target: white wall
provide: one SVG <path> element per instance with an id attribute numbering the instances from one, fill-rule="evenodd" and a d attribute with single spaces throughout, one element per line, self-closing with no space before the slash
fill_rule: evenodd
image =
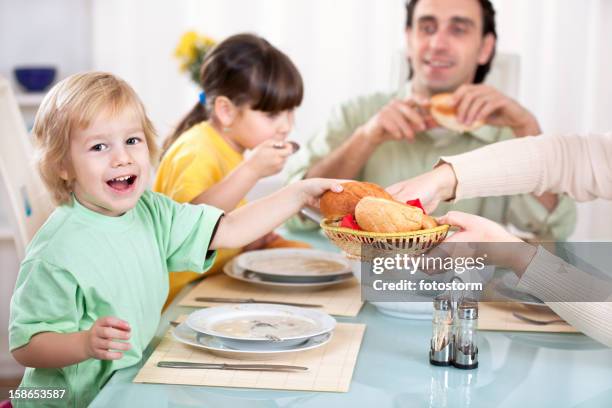
<path id="1" fill-rule="evenodd" d="M 288 54 L 302 74 L 305 85 L 305 98 L 296 115 L 296 126 L 290 138 L 302 143 L 323 125 L 332 107 L 354 96 L 396 87 L 396 67 L 403 42 L 404 0 L 388 0 L 381 2 L 366 0 L 185 0 L 181 2 L 153 2 L 145 0 L 93 0 L 93 66 L 97 69 L 113 71 L 131 83 L 143 100 L 156 127 L 161 139 L 165 138 L 182 116 L 196 103 L 199 90 L 178 68 L 178 61 L 172 56 L 182 32 L 194 29 L 218 39 L 240 32 L 254 32 L 264 37 Z M 261 181 L 248 196 L 252 198 L 266 194 L 278 188 L 284 181 L 284 175 L 280 174 Z"/>
<path id="2" fill-rule="evenodd" d="M 0 0 L 0 75 L 11 79 L 16 90 L 21 91 L 14 81 L 13 68 L 19 65 L 55 65 L 58 70 L 58 78 L 91 68 L 91 5 L 89 0 Z M 0 377 L 14 377 L 23 371 L 8 352 L 8 342 L 7 333 L 10 299 L 14 286 L 19 264 L 13 242 L 7 237 L 8 223 L 6 219 L 6 210 L 3 206 L 4 185 L 0 185 Z M 27 109 L 32 112 L 36 109 Z"/>
<path id="3" fill-rule="evenodd" d="M 539 116 L 544 131 L 556 133 L 579 132 L 602 132 L 612 130 L 612 98 L 612 74 L 609 68 L 612 64 L 609 41 L 612 36 L 612 27 L 609 23 L 612 13 L 612 2 L 605 0 L 540 0 L 536 2 L 529 0 L 494 0 L 498 13 L 499 47 L 503 50 L 513 52 L 522 56 L 522 79 L 520 99 Z"/>
<path id="4" fill-rule="evenodd" d="M 573 133 L 608 132 L 612 131 L 612 56 L 610 45 L 612 34 L 612 2 L 605 0 L 494 0 L 498 15 L 499 49 L 519 54 L 522 59 L 520 101 L 535 113 L 540 121 L 544 133 L 559 134 Z M 612 213 L 612 201 L 597 200 L 589 203 L 579 203 L 578 208 L 578 224 L 571 240 L 612 240 L 612 224 L 609 220 Z"/>
<path id="5" fill-rule="evenodd" d="M 12 70 L 17 65 L 55 65 L 58 69 L 60 78 L 79 71 L 89 69 L 91 65 L 91 7 L 90 0 L 0 0 L 0 73 L 8 78 L 13 78 Z"/>
<path id="6" fill-rule="evenodd" d="M 197 100 L 198 89 L 178 69 L 178 62 L 172 56 L 182 32 L 193 29 L 220 39 L 237 32 L 250 31 L 263 36 L 287 53 L 297 65 L 304 78 L 306 92 L 303 104 L 297 112 L 296 126 L 293 138 L 300 141 L 306 140 L 323 123 L 332 106 L 352 96 L 389 88 L 391 69 L 390 51 L 402 48 L 403 6 L 402 0 L 388 0 L 382 4 L 369 0 L 254 0 L 185 0 L 181 2 L 152 2 L 144 0 L 93 0 L 93 32 L 94 68 L 114 71 L 128 80 L 142 97 L 162 137 L 164 137 Z"/>

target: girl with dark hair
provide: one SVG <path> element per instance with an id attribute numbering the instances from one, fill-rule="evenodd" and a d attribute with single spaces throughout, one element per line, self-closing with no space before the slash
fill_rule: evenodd
<path id="1" fill-rule="evenodd" d="M 164 143 L 164 152 L 154 185 L 154 191 L 161 192 L 179 202 L 212 205 L 228 212 L 246 203 L 244 197 L 260 179 L 280 172 L 297 145 L 286 141 L 293 124 L 293 110 L 302 103 L 303 83 L 300 73 L 288 57 L 263 38 L 250 34 L 238 34 L 225 39 L 208 54 L 202 65 L 200 83 L 203 90 L 197 103 L 181 121 L 174 132 Z M 248 246 L 248 250 L 266 247 L 307 246 L 306 244 L 283 240 L 280 236 L 271 233 Z M 171 273 L 168 303 L 183 286 L 201 275 L 193 273 Z M 240 250 L 219 251 L 213 271 L 218 270 L 228 259 L 236 255 Z M 253 150 L 247 159 L 243 157 L 245 150 Z"/>

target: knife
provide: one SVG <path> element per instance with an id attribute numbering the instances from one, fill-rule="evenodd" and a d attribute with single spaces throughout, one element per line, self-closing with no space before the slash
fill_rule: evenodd
<path id="1" fill-rule="evenodd" d="M 287 365 L 261 364 L 241 364 L 209 363 L 201 363 L 178 361 L 161 361 L 157 363 L 157 367 L 168 368 L 204 369 L 238 370 L 261 371 L 259 370 L 268 371 L 307 371 L 308 367 Z"/>
<path id="2" fill-rule="evenodd" d="M 207 297 L 196 297 L 195 300 L 199 302 L 222 303 L 254 303 L 273 304 L 293 306 L 302 307 L 322 307 L 322 305 L 314 304 L 297 303 L 293 302 L 276 301 L 255 299 L 249 298 L 245 299 L 233 298 Z"/>

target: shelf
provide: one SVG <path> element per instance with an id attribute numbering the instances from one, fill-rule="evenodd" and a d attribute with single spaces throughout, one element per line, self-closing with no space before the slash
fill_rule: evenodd
<path id="1" fill-rule="evenodd" d="M 0 241 L 7 240 L 13 240 L 13 238 L 14 238 L 12 229 L 9 227 L 4 225 L 0 225 Z"/>
<path id="2" fill-rule="evenodd" d="M 45 95 L 45 92 L 39 93 L 27 93 L 17 92 L 15 95 L 18 103 L 20 107 L 28 107 L 37 108 L 41 103 Z"/>
<path id="3" fill-rule="evenodd" d="M 0 241 L 3 240 L 12 240 L 13 238 L 13 231 L 9 224 L 7 220 L 0 215 Z"/>

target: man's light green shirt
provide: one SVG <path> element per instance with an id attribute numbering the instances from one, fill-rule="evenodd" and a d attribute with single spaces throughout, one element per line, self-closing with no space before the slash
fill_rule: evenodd
<path id="1" fill-rule="evenodd" d="M 448 156 L 470 151 L 491 143 L 509 139 L 514 137 L 511 129 L 488 126 L 484 126 L 471 133 L 458 133 L 441 129 L 435 129 L 417 134 L 415 141 L 411 143 L 406 141 L 386 141 L 376 149 L 358 175 L 357 180 L 373 182 L 385 187 L 431 170 L 441 156 Z M 550 213 L 530 194 L 505 197 L 493 197 L 464 200 L 457 203 L 441 203 L 434 215 L 441 215 L 452 209 L 480 215 L 502 224 L 511 224 L 521 230 L 534 233 L 537 237 L 560 240 L 568 237 L 575 227 L 576 213 L 575 204 L 569 197 L 562 195 L 556 208 Z M 410 89 L 408 84 L 401 92 L 388 94 L 380 93 L 354 99 L 336 109 L 324 129 L 308 142 L 288 163 L 289 181 L 295 181 L 301 179 L 312 165 L 329 154 L 349 138 L 357 128 L 365 123 L 394 98 L 407 98 Z M 314 223 L 305 222 L 294 216 L 288 223 L 289 228 L 296 229 L 315 228 Z M 345 160 L 352 160 L 349 155 Z"/>

